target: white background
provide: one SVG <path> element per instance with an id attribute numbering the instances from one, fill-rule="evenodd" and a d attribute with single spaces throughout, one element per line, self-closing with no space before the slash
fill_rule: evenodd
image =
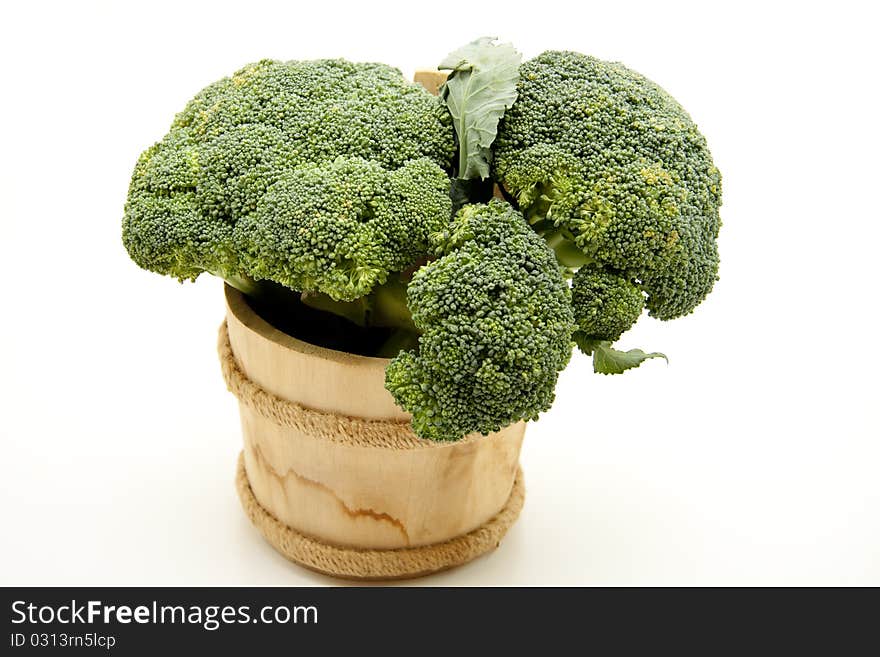
<path id="1" fill-rule="evenodd" d="M 215 335 L 223 313 L 220 283 L 206 278 L 185 286 L 140 270 L 129 261 L 120 241 L 120 222 L 131 169 L 139 152 L 163 135 L 174 115 L 203 86 L 259 58 L 302 59 L 337 56 L 396 64 L 409 76 L 416 67 L 432 67 L 451 49 L 485 33 L 513 41 L 528 58 L 546 49 L 572 49 L 625 63 L 663 85 L 689 110 L 706 136 L 724 177 L 721 281 L 695 315 L 666 324 L 645 317 L 621 344 L 665 351 L 671 358 L 616 378 L 593 375 L 588 359 L 578 355 L 559 381 L 557 405 L 528 430 L 522 460 L 529 490 L 523 515 L 496 552 L 469 565 L 416 583 L 449 585 L 756 584 L 880 584 L 880 424 L 877 419 L 880 140 L 878 134 L 876 18 L 865 3 L 691 3 L 483 2 L 444 7 L 427 3 L 240 2 L 4 3 L 0 12 L 0 280 L 3 286 L 0 307 L 0 436 L 0 584 L 336 584 L 288 563 L 265 543 L 242 514 L 231 482 L 240 441 L 236 402 L 224 389 L 215 355 Z"/>

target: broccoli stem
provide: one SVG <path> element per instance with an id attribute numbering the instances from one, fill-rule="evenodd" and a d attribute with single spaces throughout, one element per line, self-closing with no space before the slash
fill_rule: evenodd
<path id="1" fill-rule="evenodd" d="M 369 297 L 372 302 L 372 311 L 370 315 L 370 325 L 398 328 L 414 333 L 418 333 L 407 304 L 407 284 L 394 276 L 384 284 L 375 288 Z"/>
<path id="2" fill-rule="evenodd" d="M 392 358 L 398 355 L 401 351 L 413 349 L 418 346 L 419 334 L 414 332 L 403 329 L 398 329 L 385 341 L 376 354 L 377 357 L 384 358 Z"/>
<path id="3" fill-rule="evenodd" d="M 280 308 L 296 302 L 299 298 L 299 293 L 273 281 L 265 280 L 256 280 L 242 274 L 232 274 L 228 273 L 222 274 L 217 273 L 226 283 L 245 294 L 248 298 Z"/>
<path id="4" fill-rule="evenodd" d="M 368 354 L 383 358 L 392 358 L 402 351 L 417 348 L 420 333 L 414 325 L 407 305 L 406 294 L 407 284 L 395 276 L 384 284 L 375 288 L 371 294 L 350 302 L 337 301 L 325 294 L 314 292 L 298 292 L 272 281 L 256 280 L 241 274 L 216 274 L 219 278 L 223 278 L 227 284 L 242 292 L 250 299 L 281 314 L 282 318 L 287 317 L 285 309 L 294 308 L 300 302 L 316 310 L 331 313 L 364 328 L 377 327 L 394 329 L 374 354 L 372 350 Z"/>
<path id="5" fill-rule="evenodd" d="M 227 284 L 248 296 L 255 297 L 259 297 L 263 295 L 261 283 L 249 277 L 239 274 L 211 272 L 213 274 L 223 279 Z"/>
<path id="6" fill-rule="evenodd" d="M 351 302 L 338 301 L 323 293 L 317 292 L 302 292 L 300 299 L 304 304 L 314 309 L 334 314 L 362 327 L 366 327 L 369 310 L 367 298 L 363 297 Z"/>
<path id="7" fill-rule="evenodd" d="M 366 327 L 370 326 L 396 328 L 413 333 L 418 333 L 407 306 L 406 297 L 406 284 L 393 276 L 384 284 L 377 287 L 367 296 L 348 302 L 335 300 L 323 293 L 303 293 L 301 299 L 303 303 L 313 308 L 338 315 L 359 326 Z"/>
<path id="8" fill-rule="evenodd" d="M 575 269 L 588 264 L 596 262 L 587 255 L 561 230 L 554 229 L 547 232 L 542 235 L 547 243 L 555 253 L 559 263 L 566 268 Z"/>

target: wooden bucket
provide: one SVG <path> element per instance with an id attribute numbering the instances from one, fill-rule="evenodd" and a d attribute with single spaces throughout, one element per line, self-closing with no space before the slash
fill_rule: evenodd
<path id="1" fill-rule="evenodd" d="M 220 354 L 229 388 L 239 397 L 244 446 L 237 484 L 246 512 L 268 540 L 290 560 L 332 575 L 356 578 L 390 578 L 420 575 L 461 564 L 495 548 L 520 511 L 524 493 L 518 462 L 525 426 L 520 422 L 488 436 L 472 435 L 453 443 L 438 443 L 417 438 L 410 428 L 409 415 L 400 409 L 384 386 L 385 359 L 357 356 L 308 344 L 279 331 L 256 314 L 239 291 L 226 286 L 227 320 L 221 329 Z"/>

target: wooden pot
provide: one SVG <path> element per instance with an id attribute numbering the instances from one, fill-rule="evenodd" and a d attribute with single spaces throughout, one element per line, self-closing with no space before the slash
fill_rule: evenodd
<path id="1" fill-rule="evenodd" d="M 523 488 L 518 462 L 525 426 L 520 422 L 488 436 L 472 435 L 448 444 L 419 439 L 411 430 L 408 414 L 398 407 L 384 385 L 385 359 L 353 355 L 305 343 L 274 328 L 253 311 L 240 291 L 226 286 L 227 318 L 221 333 L 221 358 L 229 387 L 239 398 L 244 447 L 238 481 L 240 494 L 248 515 L 277 549 L 296 562 L 333 575 L 360 578 L 387 578 L 420 575 L 463 563 L 494 548 L 522 508 Z"/>

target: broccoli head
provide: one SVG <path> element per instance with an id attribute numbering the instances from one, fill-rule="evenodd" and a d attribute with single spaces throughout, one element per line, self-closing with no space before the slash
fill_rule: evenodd
<path id="1" fill-rule="evenodd" d="M 168 135 L 141 156 L 133 174 L 123 220 L 123 242 L 136 263 L 143 268 L 181 279 L 194 279 L 205 270 L 230 280 L 250 276 L 296 287 L 315 288 L 341 300 L 362 294 L 385 277 L 389 268 L 403 267 L 428 247 L 427 236 L 441 217 L 448 221 L 449 207 L 438 198 L 455 151 L 454 130 L 447 110 L 422 87 L 406 82 L 398 70 L 381 64 L 357 64 L 341 60 L 279 62 L 266 60 L 250 65 L 202 90 L 175 119 Z"/>
<path id="2" fill-rule="evenodd" d="M 582 256 L 573 262 L 610 268 L 647 293 L 645 305 L 653 317 L 670 319 L 690 313 L 712 289 L 718 270 L 717 238 L 720 225 L 721 181 L 704 139 L 682 107 L 657 85 L 623 66 L 571 52 L 547 52 L 521 66 L 517 100 L 502 119 L 494 149 L 494 174 L 507 195 L 517 202 L 530 223 L 555 246 L 576 247 Z M 598 295 L 622 292 L 617 284 L 592 287 L 591 314 L 601 307 L 618 313 L 619 298 L 614 297 L 597 307 Z M 618 316 L 599 321 L 608 327 L 621 325 Z M 635 291 L 628 296 L 635 311 Z M 584 275 L 595 281 L 595 273 Z"/>
<path id="3" fill-rule="evenodd" d="M 552 404 L 557 377 L 570 358 L 574 326 L 569 289 L 553 253 L 544 240 L 528 226 L 521 214 L 505 203 L 495 199 L 487 205 L 465 205 L 447 229 L 432 236 L 439 258 L 417 270 L 408 289 L 408 304 L 416 327 L 421 331 L 417 351 L 402 351 L 386 369 L 386 386 L 399 404 L 413 415 L 413 428 L 421 437 L 437 440 L 455 440 L 471 432 L 489 433 L 516 421 L 534 419 Z"/>
<path id="4" fill-rule="evenodd" d="M 583 266 L 575 274 L 572 281 L 572 303 L 577 328 L 587 339 L 614 342 L 637 321 L 644 307 L 644 295 L 637 285 L 622 275 L 594 266 Z"/>
<path id="5" fill-rule="evenodd" d="M 305 165 L 284 174 L 270 186 L 254 211 L 238 221 L 233 232 L 233 243 L 244 271 L 255 279 L 270 279 L 292 289 L 309 292 L 323 292 L 335 300 L 352 301 L 366 295 L 377 285 L 385 283 L 390 273 L 402 270 L 424 253 L 431 233 L 442 229 L 448 222 L 451 209 L 448 177 L 434 162 L 424 158 L 407 162 L 401 168 L 389 171 L 377 163 L 362 159 L 341 157 L 330 163 Z"/>

